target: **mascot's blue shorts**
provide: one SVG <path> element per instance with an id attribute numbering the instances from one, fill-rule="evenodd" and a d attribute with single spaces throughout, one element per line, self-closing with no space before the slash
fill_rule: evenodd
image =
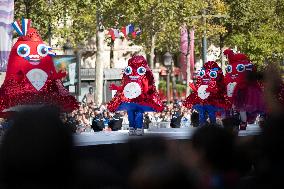
<path id="1" fill-rule="evenodd" d="M 143 126 L 143 114 L 144 112 L 155 111 L 152 107 L 146 106 L 141 105 L 136 103 L 121 103 L 117 110 L 118 111 L 127 111 L 129 123 L 129 127 L 137 129 L 138 128 L 142 128 Z"/>

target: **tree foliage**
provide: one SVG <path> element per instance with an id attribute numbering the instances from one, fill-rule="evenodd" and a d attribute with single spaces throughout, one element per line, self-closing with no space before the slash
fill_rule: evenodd
<path id="1" fill-rule="evenodd" d="M 268 1 L 264 0 L 237 0 L 233 1 L 227 1 L 229 7 L 230 19 L 227 25 L 228 31 L 229 29 L 229 34 L 226 41 L 229 46 L 237 46 L 240 51 L 248 54 L 251 59 L 260 66 L 264 65 L 263 64 L 264 60 L 272 58 L 278 60 L 283 59 L 284 41 L 284 37 L 282 33 L 284 25 L 284 1 L 280 0 L 272 0 Z"/>
<path id="2" fill-rule="evenodd" d="M 195 26 L 196 47 L 200 46 L 203 31 L 206 29 L 208 39 L 218 45 L 220 33 L 225 37 L 226 46 L 233 47 L 237 46 L 240 51 L 248 54 L 253 61 L 262 66 L 264 60 L 271 58 L 283 59 L 284 41 L 284 35 L 282 35 L 284 26 L 284 0 L 208 0 L 105 0 L 28 0 L 15 0 L 15 20 L 24 16 L 32 19 L 34 25 L 39 31 L 44 40 L 48 39 L 48 31 L 49 25 L 51 26 L 52 36 L 63 40 L 59 41 L 61 45 L 69 38 L 75 45 L 87 40 L 91 37 L 95 36 L 98 16 L 102 18 L 105 28 L 110 28 L 118 25 L 116 21 L 119 21 L 119 27 L 132 23 L 142 28 L 142 34 L 139 38 L 135 39 L 135 43 L 143 45 L 148 53 L 152 53 L 153 48 L 161 52 L 168 50 L 174 53 L 179 53 L 180 35 L 180 25 L 185 24 L 190 28 Z M 201 15 L 204 9 L 207 15 L 221 15 L 228 14 L 230 18 L 221 18 L 207 17 L 206 24 L 200 19 L 193 18 L 192 16 Z M 155 38 L 153 47 L 153 36 Z"/>

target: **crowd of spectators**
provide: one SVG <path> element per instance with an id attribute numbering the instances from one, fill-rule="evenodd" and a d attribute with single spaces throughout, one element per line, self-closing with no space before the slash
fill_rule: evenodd
<path id="1" fill-rule="evenodd" d="M 62 114 L 62 118 L 65 123 L 69 124 L 73 132 L 79 133 L 86 132 L 109 131 L 115 131 L 120 130 L 127 129 L 129 124 L 127 115 L 127 111 L 119 111 L 114 113 L 108 111 L 105 104 L 97 105 L 92 101 L 88 103 L 86 102 L 81 102 L 79 109 L 69 113 Z M 184 127 L 188 127 L 192 126 L 191 118 L 193 111 L 181 106 L 181 102 L 177 102 L 166 105 L 165 111 L 161 112 L 148 112 L 144 113 L 144 128 L 148 129 L 150 125 L 165 123 L 170 127 L 175 128 Z"/>

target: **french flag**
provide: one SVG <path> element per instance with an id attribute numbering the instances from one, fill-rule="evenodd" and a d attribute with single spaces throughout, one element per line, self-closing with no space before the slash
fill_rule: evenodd
<path id="1" fill-rule="evenodd" d="M 119 38 L 120 37 L 120 33 L 119 29 L 113 29 L 115 38 Z"/>
<path id="2" fill-rule="evenodd" d="M 134 38 L 134 40 L 137 36 L 141 35 L 141 31 L 142 33 L 140 26 L 137 30 L 136 28 L 136 31 L 134 31 L 130 34 L 132 34 L 132 38 Z"/>
<path id="3" fill-rule="evenodd" d="M 132 24 L 130 24 L 126 26 L 126 35 L 130 34 L 131 33 L 132 34 L 135 30 L 134 29 L 134 25 Z"/>

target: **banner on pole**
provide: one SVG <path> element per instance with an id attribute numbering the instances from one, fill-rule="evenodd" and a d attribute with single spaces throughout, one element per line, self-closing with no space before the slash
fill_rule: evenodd
<path id="1" fill-rule="evenodd" d="M 181 71 L 183 80 L 187 80 L 187 62 L 190 62 L 186 60 L 186 56 L 189 60 L 189 55 L 187 56 L 188 52 L 189 54 L 188 39 L 188 31 L 186 25 L 184 25 L 181 27 L 180 34 L 180 48 L 181 52 L 180 61 L 180 65 L 182 72 Z"/>
<path id="2" fill-rule="evenodd" d="M 191 75 L 191 79 L 193 79 L 195 65 L 194 52 L 194 29 L 193 27 L 190 31 L 190 67 Z"/>

